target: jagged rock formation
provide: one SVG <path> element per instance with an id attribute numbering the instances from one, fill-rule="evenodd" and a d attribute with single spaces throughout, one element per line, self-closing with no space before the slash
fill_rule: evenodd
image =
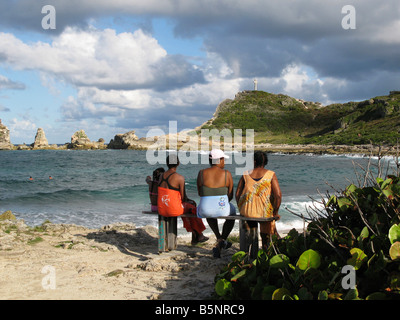
<path id="1" fill-rule="evenodd" d="M 1 118 L 0 121 L 0 150 L 10 150 L 14 147 L 13 146 L 10 141 L 10 132 L 8 128 L 4 125 L 1 122 Z"/>
<path id="2" fill-rule="evenodd" d="M 84 130 L 80 130 L 76 132 L 71 136 L 71 145 L 76 146 L 90 144 L 91 142 Z"/>
<path id="3" fill-rule="evenodd" d="M 43 129 L 42 128 L 38 128 L 34 143 L 32 145 L 33 149 L 44 148 L 50 147 L 49 146 L 48 141 L 45 135 L 45 133 Z"/>
<path id="4" fill-rule="evenodd" d="M 138 144 L 139 138 L 136 136 L 135 131 L 131 131 L 124 134 L 118 134 L 114 136 L 114 139 L 111 139 L 108 145 L 109 150 L 110 149 L 123 149 L 136 148 Z"/>
<path id="5" fill-rule="evenodd" d="M 71 143 L 68 144 L 67 148 L 70 149 L 104 149 L 105 147 L 104 143 L 104 139 L 100 139 L 96 142 L 89 139 L 84 130 L 79 130 L 72 135 L 71 139 Z"/>

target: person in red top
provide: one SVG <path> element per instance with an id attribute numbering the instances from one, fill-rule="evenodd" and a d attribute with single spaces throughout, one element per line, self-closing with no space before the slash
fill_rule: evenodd
<path id="1" fill-rule="evenodd" d="M 176 172 L 179 164 L 179 159 L 177 155 L 172 154 L 167 157 L 167 163 L 168 169 L 161 177 L 158 189 L 158 198 L 157 202 L 158 212 L 161 215 L 169 217 L 174 216 L 179 216 L 183 214 L 193 214 L 193 218 L 182 218 L 183 224 L 185 228 L 188 232 L 192 232 L 192 244 L 206 241 L 210 238 L 204 236 L 203 232 L 206 228 L 200 218 L 197 218 L 196 211 L 196 203 L 187 197 L 185 189 L 185 181 L 184 177 Z"/>

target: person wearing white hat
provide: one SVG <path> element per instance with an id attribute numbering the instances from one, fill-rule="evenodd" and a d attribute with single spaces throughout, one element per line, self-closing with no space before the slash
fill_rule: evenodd
<path id="1" fill-rule="evenodd" d="M 212 149 L 210 152 L 209 159 L 213 160 L 228 159 L 229 159 L 229 155 L 228 157 L 221 149 Z M 215 163 L 218 161 L 214 161 Z"/>
<path id="2" fill-rule="evenodd" d="M 222 234 L 220 233 L 217 220 L 215 217 L 222 216 L 236 215 L 236 209 L 230 202 L 233 197 L 233 178 L 229 171 L 224 169 L 225 165 L 225 159 L 229 158 L 221 149 L 212 149 L 209 155 L 210 168 L 204 169 L 199 172 L 197 180 L 197 187 L 200 198 L 200 202 L 197 208 L 197 216 L 201 218 L 206 218 L 209 225 L 217 239 L 216 245 L 213 249 L 213 256 L 219 258 L 222 249 L 228 249 L 232 244 L 226 241 L 226 240 L 233 228 L 235 220 L 225 220 L 223 227 Z"/>

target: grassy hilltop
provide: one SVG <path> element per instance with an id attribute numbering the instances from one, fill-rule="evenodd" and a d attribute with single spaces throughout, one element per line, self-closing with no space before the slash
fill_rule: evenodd
<path id="1" fill-rule="evenodd" d="M 202 125 L 201 129 L 255 129 L 255 143 L 303 144 L 354 145 L 374 143 L 379 144 L 395 145 L 400 137 L 400 91 L 391 92 L 388 96 L 380 96 L 359 102 L 349 102 L 341 104 L 332 104 L 325 107 L 318 103 L 307 102 L 281 94 L 273 94 L 261 91 L 245 91 L 237 94 L 234 100 L 225 100 L 218 107 L 212 119 Z"/>

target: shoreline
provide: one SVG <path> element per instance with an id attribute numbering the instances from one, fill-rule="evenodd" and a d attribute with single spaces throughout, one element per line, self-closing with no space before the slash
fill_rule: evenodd
<path id="1" fill-rule="evenodd" d="M 214 291 L 214 278 L 221 268 L 231 261 L 231 256 L 239 250 L 239 243 L 233 243 L 232 247 L 222 252 L 220 260 L 212 257 L 212 248 L 216 239 L 212 236 L 208 242 L 193 246 L 190 242 L 191 236 L 187 234 L 178 234 L 178 247 L 174 251 L 158 254 L 157 245 L 158 230 L 154 227 L 148 226 L 137 228 L 133 223 L 116 223 L 97 229 L 93 229 L 71 224 L 58 224 L 46 223 L 36 227 L 28 227 L 23 220 L 0 220 L 0 298 L 4 300 L 147 300 L 202 300 L 211 298 Z"/>
<path id="2" fill-rule="evenodd" d="M 275 144 L 263 143 L 251 145 L 251 148 L 255 150 L 267 151 L 272 153 L 293 154 L 334 155 L 357 155 L 366 157 L 383 155 L 388 156 L 395 156 L 399 154 L 396 146 L 361 145 L 356 145 L 352 146 L 346 145 L 331 145 L 301 144 L 297 145 L 283 144 Z M 130 147 L 126 149 L 119 149 L 107 148 L 107 144 L 100 148 L 87 147 L 77 148 L 68 148 L 64 145 L 50 147 L 36 148 L 29 147 L 25 145 L 13 145 L 13 147 L 9 149 L 0 149 L 0 151 L 21 151 L 50 150 L 133 150 L 170 150 L 167 148 L 150 148 L 154 143 L 144 145 L 142 144 L 136 147 Z M 244 145 L 230 145 L 225 147 L 230 150 L 247 150 L 248 146 Z M 188 152 L 193 151 L 199 152 L 202 151 L 195 148 L 189 148 Z M 178 152 L 182 146 L 186 144 L 181 144 L 177 146 Z M 221 145 L 221 149 L 225 149 L 223 145 Z"/>
<path id="3" fill-rule="evenodd" d="M 395 156 L 399 153 L 396 146 L 359 145 L 352 146 L 346 145 L 317 145 L 313 144 L 309 145 L 299 145 L 277 144 L 259 144 L 254 146 L 254 149 L 273 152 L 291 154 L 312 154 L 321 155 L 325 154 L 334 155 L 345 155 L 350 154 L 364 156 L 377 156 L 382 155 Z"/>

